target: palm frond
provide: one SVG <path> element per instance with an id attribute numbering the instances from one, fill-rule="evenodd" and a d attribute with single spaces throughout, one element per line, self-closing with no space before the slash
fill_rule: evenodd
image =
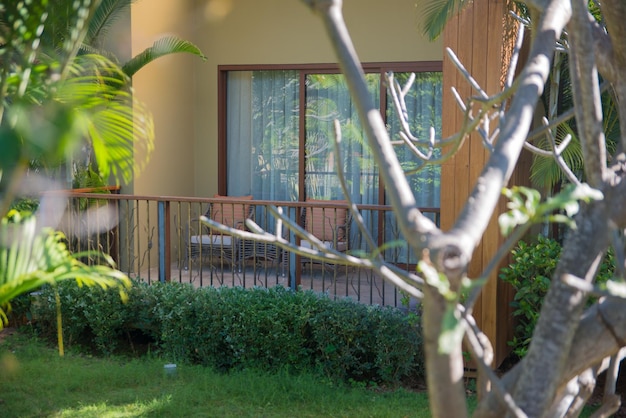
<path id="1" fill-rule="evenodd" d="M 164 56 L 175 53 L 189 53 L 197 56 L 206 61 L 206 58 L 197 46 L 190 42 L 174 36 L 168 36 L 158 39 L 153 45 L 153 46 L 146 49 L 123 65 L 122 69 L 127 76 L 132 77 L 139 69 L 158 58 Z"/>
<path id="2" fill-rule="evenodd" d="M 93 16 L 89 23 L 87 34 L 84 41 L 86 45 L 96 46 L 100 46 L 104 37 L 106 36 L 111 28 L 120 18 L 125 10 L 128 10 L 129 6 L 136 0 L 102 0 L 95 11 Z"/>
<path id="3" fill-rule="evenodd" d="M 131 95 L 118 97 L 121 101 L 113 101 L 105 108 L 101 109 L 90 117 L 88 129 L 96 160 L 101 176 L 105 178 L 111 175 L 119 182 L 129 183 L 133 176 L 142 169 L 147 158 L 154 148 L 152 140 L 154 136 L 152 119 L 141 103 L 132 99 Z M 127 103 L 133 103 L 130 107 Z"/>
<path id="4" fill-rule="evenodd" d="M 617 105 L 613 95 L 609 92 L 605 92 L 602 96 L 603 122 L 603 129 L 605 133 L 608 155 L 613 155 L 617 149 L 617 145 L 620 139 L 621 132 L 619 114 Z"/>
<path id="5" fill-rule="evenodd" d="M 58 89 L 57 99 L 62 102 L 73 104 L 76 119 L 75 124 L 81 130 L 83 137 L 89 140 L 95 155 L 99 173 L 105 179 L 112 175 L 117 183 L 129 183 L 135 171 L 142 168 L 143 163 L 137 164 L 137 161 L 146 161 L 153 148 L 154 128 L 151 114 L 141 102 L 136 99 L 130 86 L 130 80 L 119 67 L 104 57 L 96 55 L 82 55 L 75 60 L 72 70 L 72 75 Z"/>
<path id="6" fill-rule="evenodd" d="M 112 52 L 96 46 L 84 43 L 82 44 L 80 50 L 81 54 L 96 55 L 101 55 L 114 62 L 119 65 L 119 61 L 116 55 Z"/>
<path id="7" fill-rule="evenodd" d="M 535 187 L 551 190 L 557 185 L 567 181 L 566 177 L 552 157 L 535 156 L 531 168 L 531 181 Z M 583 176 L 584 162 L 580 141 L 575 132 L 568 124 L 563 124 L 557 128 L 557 143 L 568 134 L 572 136 L 571 142 L 565 149 L 562 154 L 563 159 L 570 168 L 581 180 Z M 543 149 L 550 149 L 546 139 L 542 141 L 538 141 L 536 145 Z"/>
<path id="8" fill-rule="evenodd" d="M 424 13 L 420 13 L 422 17 L 422 29 L 424 34 L 431 40 L 436 40 L 441 34 L 450 18 L 460 11 L 464 5 L 468 3 L 466 0 L 418 0 L 417 5 L 417 10 Z"/>
<path id="9" fill-rule="evenodd" d="M 79 285 L 97 285 L 103 288 L 119 288 L 122 298 L 126 297 L 124 289 L 130 287 L 131 282 L 125 274 L 114 269 L 111 264 L 105 265 L 88 266 L 81 262 L 69 252 L 64 242 L 65 238 L 63 234 L 47 228 L 39 230 L 37 226 L 37 219 L 33 216 L 22 218 L 16 211 L 0 221 L 0 319 L 0 330 L 6 323 L 5 309 L 11 300 L 18 296 L 35 290 L 45 284 L 55 284 L 61 281 L 72 279 L 76 280 Z M 104 256 L 105 260 L 112 264 L 110 257 Z"/>

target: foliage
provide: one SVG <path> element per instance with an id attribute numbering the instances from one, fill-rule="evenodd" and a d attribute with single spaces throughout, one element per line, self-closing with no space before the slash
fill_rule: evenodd
<path id="1" fill-rule="evenodd" d="M 134 171 L 142 167 L 133 155 L 149 155 L 153 146 L 153 123 L 150 115 L 139 101 L 134 98 L 130 82 L 131 75 L 153 60 L 172 53 L 185 52 L 204 58 L 199 49 L 190 43 L 171 36 L 161 39 L 129 62 L 121 64 L 113 54 L 100 48 L 111 26 L 129 6 L 131 0 L 108 0 L 95 2 L 66 0 L 50 4 L 45 0 L 4 5 L 0 10 L 3 37 L 10 40 L 0 52 L 5 58 L 0 74 L 2 101 L 4 107 L 0 109 L 2 137 L 0 144 L 6 152 L 0 157 L 1 183 L 4 189 L 19 176 L 27 162 L 35 163 L 37 167 L 54 168 L 71 158 L 86 139 L 96 161 L 98 174 L 107 180 L 111 176 L 117 182 L 130 182 Z"/>
<path id="2" fill-rule="evenodd" d="M 12 202 L 10 209 L 19 212 L 23 216 L 30 214 L 34 214 L 37 210 L 39 206 L 39 200 L 30 198 L 21 198 Z"/>
<path id="3" fill-rule="evenodd" d="M 516 228 L 523 225 L 527 227 L 536 224 L 562 223 L 573 229 L 577 227 L 572 217 L 579 212 L 579 201 L 588 202 L 594 200 L 600 200 L 604 197 L 601 192 L 590 187 L 586 184 L 575 185 L 570 184 L 553 197 L 548 197 L 545 202 L 541 202 L 541 193 L 534 189 L 518 186 L 503 189 L 503 194 L 510 200 L 507 204 L 508 211 L 499 216 L 498 221 L 503 235 L 508 236 Z"/>
<path id="4" fill-rule="evenodd" d="M 271 289 L 215 288 L 195 289 L 189 285 L 136 283 L 129 291 L 129 301 L 124 305 L 117 298 L 98 289 L 80 288 L 69 283 L 57 287 L 61 301 L 66 339 L 71 344 L 92 344 L 99 354 L 117 353 L 134 333 L 149 339 L 162 356 L 170 361 L 205 365 L 223 371 L 249 368 L 270 371 L 285 369 L 293 371 L 316 371 L 335 380 L 394 385 L 403 380 L 419 378 L 423 372 L 420 331 L 403 312 L 390 308 L 368 306 L 347 300 L 334 301 L 310 292 L 295 292 L 279 286 Z M 55 335 L 55 288 L 46 288 L 32 307 L 37 329 L 48 338 Z"/>
<path id="5" fill-rule="evenodd" d="M 526 354 L 535 326 L 540 314 L 542 303 L 550 286 L 551 279 L 561 254 L 561 246 L 557 240 L 538 235 L 535 240 L 529 242 L 520 241 L 516 248 L 512 250 L 512 263 L 501 269 L 499 275 L 500 279 L 512 285 L 515 291 L 515 295 L 512 305 L 514 309 L 513 314 L 516 320 L 515 334 L 513 340 L 509 342 L 517 356 L 522 357 Z M 615 261 L 613 253 L 609 252 L 601 264 L 600 271 L 596 279 L 598 283 L 604 283 L 613 277 L 615 266 Z M 588 303 L 593 303 L 592 298 Z"/>
<path id="6" fill-rule="evenodd" d="M 133 99 L 129 78 L 111 61 L 99 55 L 77 55 L 86 33 L 87 22 L 98 2 L 76 1 L 66 8 L 55 2 L 37 1 L 3 3 L 0 7 L 0 35 L 4 41 L 0 53 L 0 149 L 0 255 L 0 328 L 6 324 L 10 301 L 45 284 L 52 285 L 74 278 L 78 285 L 99 286 L 104 289 L 115 287 L 123 298 L 130 281 L 125 275 L 114 269 L 112 258 L 98 254 L 71 254 L 66 247 L 66 237 L 50 228 L 45 219 L 55 208 L 44 208 L 20 196 L 26 180 L 31 189 L 37 181 L 48 186 L 38 185 L 39 190 L 49 188 L 49 181 L 25 174 L 31 161 L 37 161 L 37 167 L 55 166 L 73 154 L 85 138 L 89 138 L 96 153 L 100 174 L 106 177 L 110 175 L 129 181 L 133 171 L 132 149 L 143 144 L 151 148 L 152 124 L 149 114 Z M 95 266 L 88 266 L 79 260 L 86 256 L 97 256 L 102 262 Z M 42 213 L 41 220 L 27 214 L 36 208 Z M 64 24 L 60 26 L 57 18 L 63 18 Z"/>
<path id="7" fill-rule="evenodd" d="M 86 285 L 90 286 L 97 285 L 105 289 L 124 285 L 129 286 L 130 282 L 124 274 L 106 265 L 90 266 L 84 264 L 77 260 L 80 255 L 73 256 L 65 246 L 63 234 L 47 229 L 38 232 L 36 219 L 32 216 L 23 218 L 16 212 L 11 212 L 8 217 L 3 218 L 0 230 L 0 319 L 0 328 L 5 325 L 8 319 L 4 310 L 15 297 L 35 290 L 45 284 L 55 284 L 70 279 L 75 279 L 78 286 Z M 118 298 L 127 296 L 121 287 L 118 291 Z M 102 256 L 111 266 L 113 261 L 108 257 Z"/>
<path id="8" fill-rule="evenodd" d="M 129 61 L 123 64 L 122 69 L 129 77 L 134 75 L 139 70 L 149 63 L 161 57 L 174 53 L 189 53 L 197 56 L 205 60 L 207 59 L 196 46 L 188 41 L 180 39 L 174 36 L 167 36 L 156 40 L 152 47 L 147 48 L 138 55 L 134 57 Z"/>
<path id="9" fill-rule="evenodd" d="M 626 54 L 622 25 L 626 14 L 623 0 L 584 1 L 552 0 L 545 2 L 525 1 L 532 19 L 507 19 L 505 14 L 514 2 L 470 2 L 463 0 L 430 0 L 437 13 L 421 13 L 439 29 L 461 7 L 472 7 L 449 32 L 445 43 L 463 49 L 458 56 L 448 49 L 450 71 L 459 70 L 461 77 L 446 74 L 450 90 L 462 112 L 452 116 L 455 133 L 446 138 L 430 139 L 433 148 L 439 146 L 451 156 L 463 148 L 448 173 L 463 185 L 449 202 L 453 213 L 446 223 L 446 230 L 439 229 L 420 214 L 389 137 L 369 97 L 338 1 L 324 2 L 304 0 L 323 20 L 364 122 L 369 122 L 365 131 L 401 231 L 410 247 L 436 274 L 417 277 L 398 274 L 382 259 L 372 265 L 385 279 L 424 299 L 422 320 L 428 386 L 433 417 L 467 417 L 467 393 L 459 377 L 465 348 L 469 349 L 477 366 L 482 396 L 473 416 L 485 417 L 520 416 L 579 416 L 595 385 L 595 376 L 606 370 L 608 376 L 616 376 L 624 355 L 622 335 L 626 332 L 625 306 L 626 285 L 613 280 L 595 290 L 590 282 L 597 279 L 598 263 L 612 245 L 621 266 L 624 258 L 624 240 L 626 195 L 622 187 L 625 176 L 623 151 L 619 145 L 611 156 L 611 129 L 617 127 L 617 117 L 611 127 L 602 124 L 611 120 L 615 106 L 623 107 L 626 85 L 618 73 Z M 474 321 L 484 315 L 485 305 L 476 305 L 483 287 L 492 310 L 500 291 L 485 279 L 471 290 L 464 300 L 445 298 L 477 275 L 487 278 L 534 219 L 550 218 L 554 212 L 541 204 L 537 194 L 524 188 L 511 192 L 511 212 L 504 217 L 504 227 L 512 233 L 498 249 L 485 244 L 484 238 L 494 237 L 491 220 L 500 208 L 498 192 L 512 180 L 516 169 L 526 168 L 520 159 L 523 149 L 555 159 L 571 183 L 580 184 L 577 174 L 603 195 L 577 208 L 570 204 L 572 196 L 545 204 L 565 204 L 565 209 L 579 209 L 574 218 L 576 228 L 569 230 L 559 254 L 554 278 L 541 301 L 541 313 L 534 326 L 533 339 L 524 358 L 501 378 L 490 370 L 496 351 L 485 334 L 498 335 L 494 322 L 486 320 L 484 334 Z M 562 150 L 577 131 L 584 167 L 566 167 Z M 464 347 L 459 339 L 449 350 L 442 349 L 441 338 L 454 322 L 464 322 Z M 607 380 L 600 417 L 616 413 L 621 401 Z M 560 69 L 554 64 L 560 54 L 568 54 L 570 67 L 568 84 L 559 86 Z M 554 88 L 545 109 L 541 109 L 539 99 L 549 82 Z M 537 149 L 538 137 L 547 135 L 555 151 Z M 547 283 L 550 271 L 528 276 L 542 287 Z M 562 93 L 571 93 L 573 107 L 569 108 L 554 98 Z M 614 95 L 612 110 L 602 106 L 602 91 Z M 488 150 L 484 160 L 474 158 L 479 142 Z M 587 305 L 589 293 L 606 295 L 591 306 Z M 365 260 L 353 260 L 346 256 L 341 259 L 348 265 L 366 265 Z M 475 72 L 476 62 L 487 63 L 488 70 Z M 501 91 L 488 93 L 499 78 Z M 478 40 L 469 49 L 466 35 Z M 521 294 L 535 293 L 532 288 L 522 288 Z M 469 174 L 470 187 L 466 188 L 464 174 Z M 536 123 L 545 113 L 544 127 Z M 392 90 L 402 96 L 401 85 Z M 623 120 L 624 108 L 616 113 Z M 530 22 L 530 35 L 524 30 Z M 625 140 L 621 125 L 621 144 Z M 557 130 L 565 123 L 568 129 Z"/>
<path id="10" fill-rule="evenodd" d="M 455 0 L 421 0 L 418 4 L 419 10 L 423 10 L 423 32 L 431 41 L 437 39 L 441 34 L 446 24 L 454 15 L 460 11 L 465 1 Z"/>

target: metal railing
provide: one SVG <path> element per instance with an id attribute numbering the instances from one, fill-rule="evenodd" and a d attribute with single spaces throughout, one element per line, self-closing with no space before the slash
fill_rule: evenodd
<path id="1" fill-rule="evenodd" d="M 325 293 L 334 298 L 350 297 L 363 303 L 400 306 L 404 297 L 395 288 L 369 269 L 322 262 L 287 252 L 272 244 L 237 238 L 208 229 L 200 220 L 201 214 L 243 230 L 245 218 L 250 218 L 268 232 L 275 233 L 276 220 L 268 210 L 269 205 L 280 207 L 290 219 L 318 237 L 324 244 L 341 252 L 368 254 L 374 250 L 366 245 L 367 241 L 350 215 L 345 203 L 329 202 L 287 202 L 210 198 L 164 197 L 88 193 L 71 191 L 62 193 L 61 197 L 69 199 L 69 208 L 60 228 L 67 235 L 69 248 L 73 251 L 95 250 L 109 253 L 118 264 L 118 268 L 133 278 L 147 282 L 170 281 L 192 284 L 197 287 L 212 286 L 272 287 L 279 285 Z M 383 246 L 385 259 L 406 269 L 414 269 L 416 260 L 400 233 L 389 206 L 373 205 L 359 205 L 359 210 L 376 245 Z M 313 246 L 292 233 L 285 233 L 282 237 L 304 247 Z M 422 211 L 439 225 L 439 208 L 426 208 Z M 98 258 L 94 257 L 86 262 L 97 262 Z"/>

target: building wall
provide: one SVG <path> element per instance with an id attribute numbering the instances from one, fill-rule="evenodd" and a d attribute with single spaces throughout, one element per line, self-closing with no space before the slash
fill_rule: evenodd
<path id="1" fill-rule="evenodd" d="M 194 132 L 193 128 L 195 87 L 194 82 L 194 61 L 200 59 L 188 54 L 175 54 L 165 57 L 159 58 L 140 70 L 133 78 L 133 86 L 135 90 L 135 99 L 143 102 L 152 113 L 155 125 L 155 148 L 145 167 L 135 176 L 133 192 L 140 195 L 161 195 L 192 196 L 194 192 L 193 162 L 194 158 Z M 132 55 L 134 56 L 153 44 L 158 38 L 168 35 L 175 35 L 185 39 L 191 39 L 191 8 L 187 0 L 146 0 L 134 2 L 131 9 Z M 137 167 L 147 161 L 145 155 L 136 154 Z"/>
<path id="2" fill-rule="evenodd" d="M 218 66 L 234 64 L 285 64 L 330 63 L 336 61 L 321 20 L 301 2 L 292 0 L 145 0 L 134 3 L 132 10 L 132 43 L 133 55 L 147 47 L 159 36 L 172 33 L 194 42 L 208 58 L 205 63 L 193 56 L 175 55 L 156 61 L 140 71 L 133 79 L 138 98 L 145 102 L 154 115 L 156 128 L 156 149 L 143 173 L 135 178 L 134 194 L 193 196 L 211 196 L 217 192 L 217 96 Z M 443 55 L 441 42 L 430 43 L 420 35 L 419 19 L 414 0 L 344 0 L 344 15 L 360 58 L 363 62 L 426 61 L 441 60 Z"/>

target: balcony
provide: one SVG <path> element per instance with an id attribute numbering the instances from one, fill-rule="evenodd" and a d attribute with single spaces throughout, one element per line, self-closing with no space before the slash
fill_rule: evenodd
<path id="1" fill-rule="evenodd" d="M 344 202 L 287 202 L 208 198 L 162 197 L 72 191 L 68 192 L 50 192 L 55 196 L 69 200 L 68 208 L 59 228 L 67 235 L 69 248 L 74 252 L 93 251 L 104 251 L 112 256 L 120 269 L 132 278 L 150 283 L 159 281 L 189 283 L 196 287 L 214 286 L 273 287 L 277 285 L 324 293 L 333 298 L 348 297 L 363 303 L 396 306 L 403 305 L 404 295 L 370 269 L 323 262 L 285 251 L 273 243 L 253 241 L 247 238 L 238 238 L 206 228 L 199 218 L 213 208 L 213 212 L 232 213 L 239 207 L 245 207 L 249 217 L 264 230 L 276 235 L 277 221 L 269 210 L 270 206 L 279 207 L 292 222 L 326 240 L 324 245 L 334 245 L 341 254 L 358 254 L 371 253 L 366 237 L 350 215 Z M 382 249 L 383 258 L 402 269 L 414 271 L 416 259 L 400 234 L 389 206 L 373 205 L 358 205 L 365 225 L 375 245 Z M 286 228 L 282 228 L 282 237 L 296 246 L 311 247 L 306 241 Z M 439 224 L 439 208 L 426 208 L 422 211 Z M 82 259 L 89 263 L 97 262 L 97 256 Z M 241 221 L 235 226 L 241 230 L 247 229 Z"/>

